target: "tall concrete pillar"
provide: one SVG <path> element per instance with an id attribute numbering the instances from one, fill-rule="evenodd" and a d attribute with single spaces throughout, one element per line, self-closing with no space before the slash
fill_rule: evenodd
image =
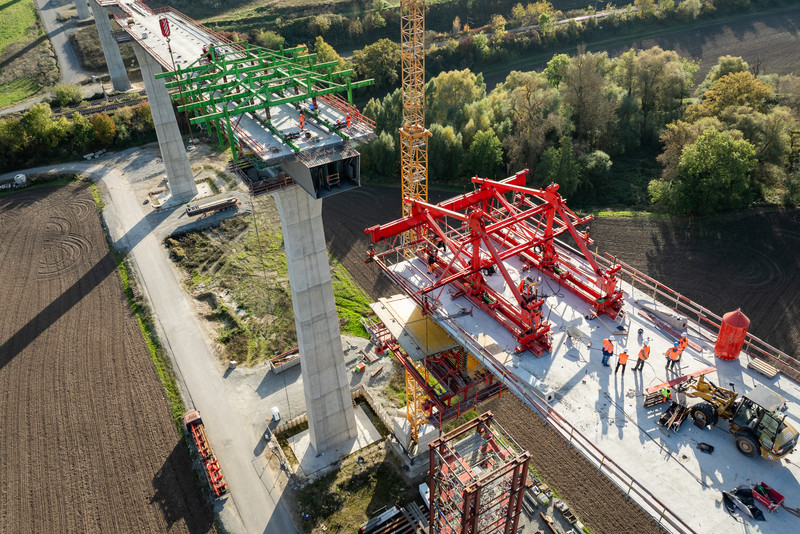
<path id="1" fill-rule="evenodd" d="M 299 348 L 311 445 L 318 455 L 358 435 L 345 366 L 338 320 L 335 307 L 328 255 L 321 218 L 322 201 L 314 199 L 297 185 L 280 191 L 274 194 L 281 219 Z"/>
<path id="2" fill-rule="evenodd" d="M 106 10 L 98 4 L 96 0 L 91 0 L 91 6 L 106 62 L 108 67 L 114 90 L 119 91 L 128 91 L 131 87 L 119 49 L 118 43 L 113 35 L 111 25 Z"/>
<path id="3" fill-rule="evenodd" d="M 134 44 L 133 48 L 139 63 L 148 98 L 170 190 L 173 198 L 179 200 L 188 200 L 197 194 L 197 189 L 173 108 L 170 96 L 165 86 L 165 80 L 156 80 L 155 75 L 163 71 L 161 66 L 154 58 L 138 45 Z"/>
<path id="4" fill-rule="evenodd" d="M 78 19 L 82 20 L 90 18 L 90 14 L 88 5 L 87 0 L 75 0 L 75 4 L 77 8 Z"/>

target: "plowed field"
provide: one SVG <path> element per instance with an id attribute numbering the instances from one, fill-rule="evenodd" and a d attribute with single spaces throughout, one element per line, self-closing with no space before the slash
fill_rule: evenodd
<path id="1" fill-rule="evenodd" d="M 129 310 L 91 195 L 85 186 L 77 183 L 0 197 L 0 332 L 0 532 L 207 532 L 213 528 L 211 510 L 202 495 L 187 450 L 172 423 L 163 391 L 136 323 Z"/>

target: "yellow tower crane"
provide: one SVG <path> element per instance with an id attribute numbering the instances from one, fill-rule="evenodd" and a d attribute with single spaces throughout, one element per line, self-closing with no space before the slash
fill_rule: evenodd
<path id="1" fill-rule="evenodd" d="M 424 44 L 425 22 L 425 0 L 401 0 L 401 41 L 403 122 L 399 131 L 401 150 L 401 178 L 403 199 L 409 198 L 427 201 L 428 195 L 428 163 L 427 140 L 430 134 L 425 125 L 425 53 Z M 403 200 L 403 217 L 410 215 L 410 206 Z"/>
<path id="2" fill-rule="evenodd" d="M 411 205 L 405 202 L 406 198 L 428 201 L 428 161 L 427 140 L 430 134 L 425 125 L 425 48 L 424 44 L 425 26 L 425 0 L 401 0 L 400 6 L 401 18 L 401 41 L 403 122 L 399 132 L 401 156 L 401 177 L 403 201 L 402 212 L 404 217 L 411 214 Z M 418 438 L 418 428 L 425 423 L 423 403 L 426 398 L 423 390 L 410 374 L 406 371 L 406 396 L 407 418 L 410 424 L 411 438 L 416 442 Z M 417 239 L 413 232 L 408 232 L 403 237 L 403 245 L 409 244 Z M 427 379 L 427 373 L 421 364 L 416 363 L 421 375 Z M 413 251 L 409 248 L 405 248 L 407 257 L 413 256 Z"/>

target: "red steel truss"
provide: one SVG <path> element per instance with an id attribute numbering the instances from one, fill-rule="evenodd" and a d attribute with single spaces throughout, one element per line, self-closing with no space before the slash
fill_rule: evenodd
<path id="1" fill-rule="evenodd" d="M 619 264 L 603 269 L 588 248 L 592 243 L 587 232 L 579 232 L 576 227 L 592 220 L 592 216 L 579 217 L 566 206 L 555 183 L 542 190 L 525 187 L 528 170 L 502 181 L 473 178 L 476 190 L 435 205 L 409 198 L 404 199 L 411 207 L 411 215 L 386 224 L 365 229 L 373 243 L 385 242 L 390 249 L 379 253 L 370 248 L 368 261 L 374 261 L 428 313 L 432 312 L 437 298 L 432 292 L 449 284 L 457 288 L 457 292 L 494 317 L 515 336 L 519 344 L 518 351 L 529 350 L 538 355 L 551 349 L 550 324 L 541 316 L 544 302 L 535 289 L 512 279 L 504 263 L 508 258 L 519 257 L 523 271 L 535 268 L 570 290 L 592 306 L 596 313 L 616 318 L 622 308 L 623 295 L 616 287 Z M 430 268 L 428 274 L 419 272 L 427 281 L 423 288 L 415 286 L 392 269 L 391 258 L 403 261 L 403 249 L 416 247 L 417 255 Z M 572 263 L 564 252 L 566 248 L 554 239 L 566 233 L 570 234 L 594 272 L 589 272 Z M 508 299 L 488 285 L 485 277 L 499 271 L 515 301 Z M 416 241 L 402 244 L 399 238 L 405 232 L 414 232 Z"/>
<path id="2" fill-rule="evenodd" d="M 494 422 L 492 412 L 487 412 L 450 433 L 432 442 L 429 449 L 430 458 L 429 477 L 430 499 L 429 520 L 431 534 L 513 534 L 517 531 L 528 468 L 529 453 L 521 450 L 509 436 L 503 434 L 500 427 Z"/>

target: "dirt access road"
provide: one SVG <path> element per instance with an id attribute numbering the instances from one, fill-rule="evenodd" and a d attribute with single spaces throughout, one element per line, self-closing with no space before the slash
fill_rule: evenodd
<path id="1" fill-rule="evenodd" d="M 212 532 L 213 514 L 202 494 L 187 450 L 173 424 L 162 388 L 136 322 L 131 314 L 90 193 L 84 183 L 50 187 L 0 197 L 0 296 L 4 305 L 0 330 L 0 442 L 0 532 Z"/>

